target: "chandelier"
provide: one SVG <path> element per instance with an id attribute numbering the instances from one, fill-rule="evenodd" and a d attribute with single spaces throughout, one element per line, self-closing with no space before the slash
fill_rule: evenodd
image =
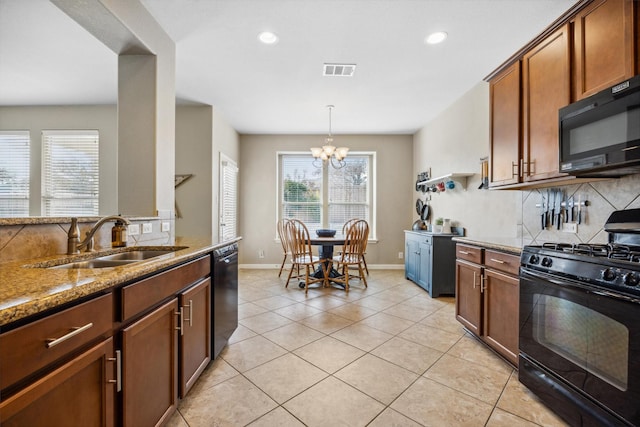
<path id="1" fill-rule="evenodd" d="M 323 167 L 324 163 L 330 163 L 335 169 L 339 169 L 345 166 L 346 162 L 344 161 L 350 148 L 344 147 L 336 147 L 333 143 L 333 139 L 331 129 L 331 113 L 334 106 L 332 105 L 327 105 L 329 112 L 329 131 L 328 136 L 325 140 L 325 144 L 321 147 L 313 147 L 310 149 L 314 160 L 313 165 L 319 168 Z"/>

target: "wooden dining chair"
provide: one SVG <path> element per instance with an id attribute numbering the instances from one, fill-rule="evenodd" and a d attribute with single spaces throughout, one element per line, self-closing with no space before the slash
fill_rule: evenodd
<path id="1" fill-rule="evenodd" d="M 348 220 L 347 220 L 343 226 L 342 230 L 342 234 L 345 235 L 351 225 L 358 221 L 365 221 L 357 218 L 353 218 Z M 369 272 L 365 257 L 366 253 L 366 248 L 367 242 L 365 242 L 365 246 L 362 255 L 362 262 L 367 275 L 369 275 Z M 368 222 L 367 225 L 368 227 Z"/>
<path id="2" fill-rule="evenodd" d="M 306 226 L 302 221 L 295 219 L 291 219 L 285 225 L 286 238 L 291 252 L 292 263 L 292 267 L 287 280 L 286 287 L 288 287 L 294 268 L 305 267 L 305 295 L 308 291 L 309 284 L 320 282 L 324 285 L 327 279 L 327 269 L 324 262 L 317 256 L 313 255 L 309 232 Z M 322 272 L 322 277 L 318 278 L 314 277 L 313 274 L 319 266 Z"/>
<path id="3" fill-rule="evenodd" d="M 279 239 L 280 239 L 283 251 L 283 258 L 279 272 L 278 277 L 281 277 L 282 272 L 288 256 L 291 257 L 291 251 L 290 251 L 286 236 L 285 227 L 286 224 L 289 220 L 285 218 L 278 221 L 277 224 L 277 231 Z"/>
<path id="4" fill-rule="evenodd" d="M 345 291 L 349 291 L 349 281 L 351 277 L 360 279 L 364 284 L 366 288 L 367 286 L 364 270 L 363 253 L 366 248 L 366 243 L 368 238 L 369 230 L 368 223 L 364 220 L 357 220 L 351 224 L 346 233 L 345 238 L 345 242 L 342 253 L 333 258 L 333 262 L 336 266 L 336 270 L 340 272 L 340 276 L 331 278 L 332 281 L 345 284 Z M 349 266 L 356 266 L 358 270 L 358 276 L 351 276 L 349 273 Z"/>

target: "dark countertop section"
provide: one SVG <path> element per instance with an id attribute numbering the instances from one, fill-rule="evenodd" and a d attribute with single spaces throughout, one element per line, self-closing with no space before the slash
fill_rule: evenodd
<path id="1" fill-rule="evenodd" d="M 473 238 L 457 236 L 452 239 L 459 243 L 483 247 L 488 249 L 492 249 L 516 255 L 521 255 L 522 249 L 522 238 L 490 237 L 479 237 Z"/>
<path id="2" fill-rule="evenodd" d="M 223 242 L 213 242 L 209 239 L 177 238 L 175 246 L 169 246 L 177 251 L 124 266 L 93 269 L 50 269 L 45 267 L 124 251 L 122 250 L 106 250 L 91 254 L 67 255 L 60 255 L 30 260 L 24 260 L 0 264 L 0 327 L 53 308 L 96 294 L 105 293 L 117 286 L 209 253 L 218 248 L 242 240 L 238 238 Z M 138 247 L 138 249 L 166 249 L 166 246 Z M 137 249 L 135 247 L 128 247 L 123 250 Z"/>

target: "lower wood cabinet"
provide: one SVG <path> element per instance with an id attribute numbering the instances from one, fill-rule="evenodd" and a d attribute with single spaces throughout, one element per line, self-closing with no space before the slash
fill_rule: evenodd
<path id="1" fill-rule="evenodd" d="M 518 276 L 519 256 L 469 245 L 458 244 L 456 248 L 456 318 L 471 332 L 478 336 L 489 346 L 514 365 L 518 366 L 518 352 L 519 280 Z"/>
<path id="2" fill-rule="evenodd" d="M 109 338 L 74 358 L 0 403 L 0 425 L 7 427 L 63 426 L 67 427 L 104 426 L 113 426 L 115 421 L 115 400 L 117 381 L 116 359 L 113 348 L 113 339 Z"/>

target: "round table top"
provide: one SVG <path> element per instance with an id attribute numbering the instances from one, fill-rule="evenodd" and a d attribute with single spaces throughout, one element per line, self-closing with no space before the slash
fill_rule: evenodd
<path id="1" fill-rule="evenodd" d="M 345 242 L 346 236 L 339 234 L 334 235 L 336 236 L 330 237 L 326 237 L 310 236 L 310 243 L 313 245 L 323 245 L 327 246 L 332 245 L 343 245 Z"/>

